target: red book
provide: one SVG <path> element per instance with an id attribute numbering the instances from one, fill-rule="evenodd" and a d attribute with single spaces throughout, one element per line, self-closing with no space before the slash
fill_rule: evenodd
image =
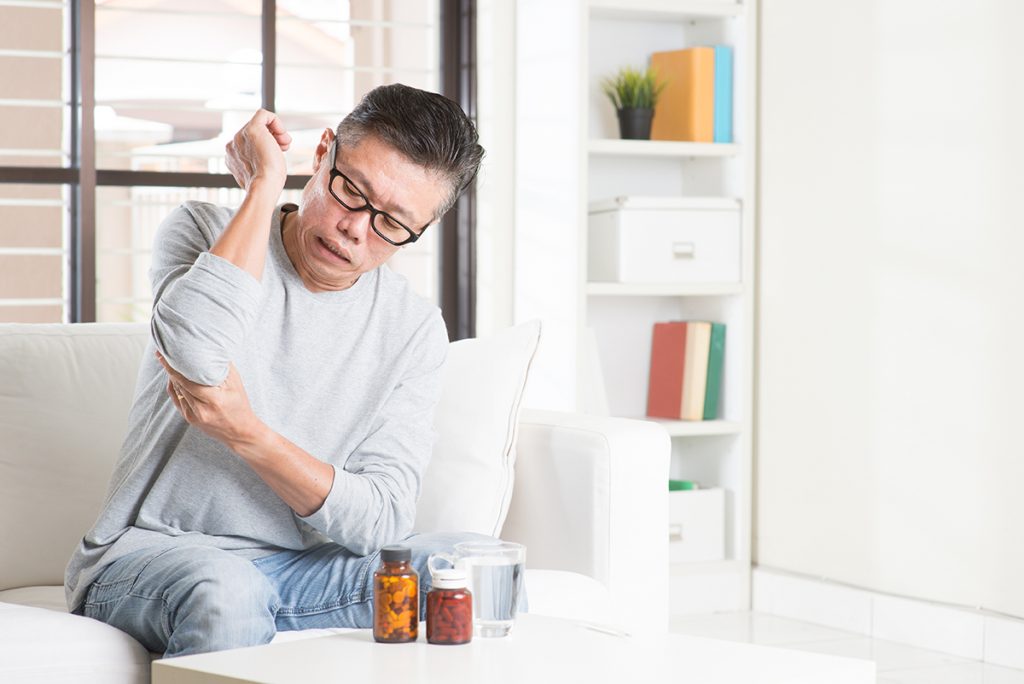
<path id="1" fill-rule="evenodd" d="M 674 419 L 678 420 L 682 417 L 684 364 L 686 347 L 687 322 L 666 322 L 655 324 L 653 329 L 648 394 L 647 416 Z"/>

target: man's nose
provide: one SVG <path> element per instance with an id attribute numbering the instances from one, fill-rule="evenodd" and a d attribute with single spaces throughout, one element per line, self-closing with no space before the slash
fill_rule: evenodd
<path id="1" fill-rule="evenodd" d="M 372 230 L 371 225 L 372 214 L 366 210 L 349 210 L 339 223 L 339 229 L 353 242 L 358 244 L 366 240 L 369 233 Z"/>

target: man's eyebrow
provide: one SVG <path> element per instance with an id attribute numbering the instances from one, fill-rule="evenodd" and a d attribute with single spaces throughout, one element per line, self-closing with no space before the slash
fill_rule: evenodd
<path id="1" fill-rule="evenodd" d="M 375 196 L 375 193 L 372 184 L 361 172 L 356 169 L 351 169 L 348 171 L 344 171 L 345 175 L 355 181 L 360 191 L 369 198 Z M 411 217 L 403 208 L 399 207 L 396 211 L 389 210 L 385 213 L 399 220 L 408 225 L 412 226 L 413 220 Z M 375 202 L 370 203 L 378 206 Z"/>

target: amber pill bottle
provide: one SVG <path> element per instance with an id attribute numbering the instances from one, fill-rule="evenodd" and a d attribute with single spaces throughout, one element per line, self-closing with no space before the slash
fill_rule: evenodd
<path id="1" fill-rule="evenodd" d="M 400 643 L 416 641 L 418 636 L 419 616 L 419 580 L 417 572 L 411 563 L 411 550 L 406 546 L 392 545 L 383 547 L 380 554 L 381 565 L 374 575 L 374 609 L 373 634 L 375 641 L 386 643 Z"/>
<path id="2" fill-rule="evenodd" d="M 448 644 L 452 645 L 469 643 L 472 639 L 473 623 L 472 595 L 466 587 L 466 575 L 462 570 L 447 569 L 435 571 L 432 575 L 433 588 L 427 595 L 427 639 L 430 644 Z"/>

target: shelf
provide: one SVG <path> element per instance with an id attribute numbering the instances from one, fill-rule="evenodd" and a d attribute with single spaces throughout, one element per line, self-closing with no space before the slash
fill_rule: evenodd
<path id="1" fill-rule="evenodd" d="M 738 295 L 743 294 L 743 287 L 741 283 L 638 283 L 591 282 L 586 285 L 586 295 L 597 296 L 713 296 Z"/>
<path id="2" fill-rule="evenodd" d="M 688 437 L 734 435 L 742 433 L 742 426 L 740 422 L 720 420 L 698 421 L 685 421 L 646 417 L 637 417 L 637 419 L 656 423 L 664 427 L 671 437 Z"/>
<path id="3" fill-rule="evenodd" d="M 636 20 L 690 20 L 731 18 L 741 16 L 745 10 L 743 5 L 725 0 L 682 0 L 638 0 L 634 2 L 629 0 L 590 0 L 589 4 L 594 15 L 604 18 Z"/>
<path id="4" fill-rule="evenodd" d="M 750 562 L 735 560 L 723 560 L 719 561 L 711 561 L 676 563 L 670 563 L 670 574 L 676 576 L 729 573 L 737 573 L 746 572 L 750 566 Z"/>
<path id="5" fill-rule="evenodd" d="M 734 157 L 740 154 L 741 146 L 736 143 L 714 143 L 638 140 L 606 139 L 589 139 L 588 148 L 591 155 L 630 157 L 677 158 L 703 157 L 708 158 L 719 158 Z"/>

